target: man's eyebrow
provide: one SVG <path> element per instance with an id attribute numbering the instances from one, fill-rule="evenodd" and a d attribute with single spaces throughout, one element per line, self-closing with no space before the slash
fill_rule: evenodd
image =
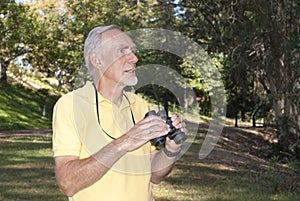
<path id="1" fill-rule="evenodd" d="M 126 48 L 131 49 L 135 49 L 138 47 L 134 44 L 131 46 L 127 44 L 120 44 L 119 47 L 119 49 L 128 49 Z"/>
<path id="2" fill-rule="evenodd" d="M 129 48 L 129 45 L 125 44 L 120 44 L 119 47 L 120 49 L 124 49 Z"/>

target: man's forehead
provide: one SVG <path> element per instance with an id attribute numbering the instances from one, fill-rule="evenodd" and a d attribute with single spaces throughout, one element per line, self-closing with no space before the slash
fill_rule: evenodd
<path id="1" fill-rule="evenodd" d="M 111 29 L 102 33 L 101 41 L 107 43 L 131 43 L 131 44 L 133 43 L 130 37 L 120 30 L 118 29 Z"/>

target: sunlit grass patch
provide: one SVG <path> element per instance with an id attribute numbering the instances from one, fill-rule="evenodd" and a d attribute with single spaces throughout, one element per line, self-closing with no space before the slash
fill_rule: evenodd
<path id="1" fill-rule="evenodd" d="M 271 201 L 275 200 L 282 201 L 300 201 L 299 190 L 295 189 L 289 190 L 287 186 L 279 186 L 276 191 L 272 178 L 278 178 L 277 171 L 261 172 L 265 174 L 256 173 L 261 164 L 257 163 L 240 166 L 233 164 L 224 163 L 217 158 L 213 157 L 201 160 L 198 159 L 198 152 L 203 139 L 198 135 L 194 142 L 182 158 L 181 157 L 175 166 L 173 171 L 160 185 L 154 185 L 153 193 L 156 201 Z M 43 200 L 52 201 L 67 201 L 67 197 L 60 191 L 56 183 L 55 177 L 54 164 L 51 148 L 51 134 L 44 135 L 19 137 L 0 138 L 0 200 L 3 201 L 39 201 Z M 284 185 L 282 181 L 278 184 Z"/>
<path id="2" fill-rule="evenodd" d="M 43 128 L 47 128 L 51 127 L 52 113 L 53 107 L 58 98 L 58 96 L 49 95 L 47 91 L 42 89 L 34 91 L 25 88 L 19 84 L 13 84 L 6 87 L 0 87 L 0 130 L 15 130 L 20 129 Z"/>
<path id="3" fill-rule="evenodd" d="M 65 196 L 60 191 L 56 184 L 54 169 L 54 165 L 51 148 L 51 135 L 44 135 L 46 136 L 22 137 L 0 138 L 0 179 L 1 177 L 0 186 L 0 200 L 7 201 L 22 200 L 33 200 L 38 201 L 45 200 L 54 201 L 67 200 Z"/>

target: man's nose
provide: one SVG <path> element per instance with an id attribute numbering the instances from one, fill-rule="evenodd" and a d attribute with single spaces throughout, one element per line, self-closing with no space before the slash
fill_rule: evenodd
<path id="1" fill-rule="evenodd" d="M 138 61 L 138 57 L 134 54 L 136 53 L 132 52 L 128 54 L 127 57 L 128 61 L 131 63 L 137 63 Z"/>

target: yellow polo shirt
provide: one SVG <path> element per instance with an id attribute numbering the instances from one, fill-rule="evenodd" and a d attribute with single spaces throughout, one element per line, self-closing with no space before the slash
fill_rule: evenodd
<path id="1" fill-rule="evenodd" d="M 101 128 L 99 125 L 97 119 L 95 92 L 91 82 L 87 82 L 85 86 L 61 97 L 56 104 L 54 108 L 53 119 L 53 147 L 54 157 L 67 155 L 78 156 L 82 159 L 90 156 L 95 153 L 108 143 L 113 140 L 102 131 L 101 127 L 109 134 L 115 138 L 119 137 L 128 131 L 133 125 L 130 108 L 132 111 L 136 122 L 141 121 L 148 110 L 148 106 L 145 100 L 132 93 L 125 93 L 129 100 L 129 103 L 124 95 L 120 107 L 113 104 L 98 93 L 99 117 L 100 115 Z M 151 144 L 148 143 L 138 149 L 125 155 L 98 181 L 92 185 L 80 191 L 68 199 L 71 201 L 153 201 L 150 182 L 151 172 L 151 165 L 150 158 Z"/>

